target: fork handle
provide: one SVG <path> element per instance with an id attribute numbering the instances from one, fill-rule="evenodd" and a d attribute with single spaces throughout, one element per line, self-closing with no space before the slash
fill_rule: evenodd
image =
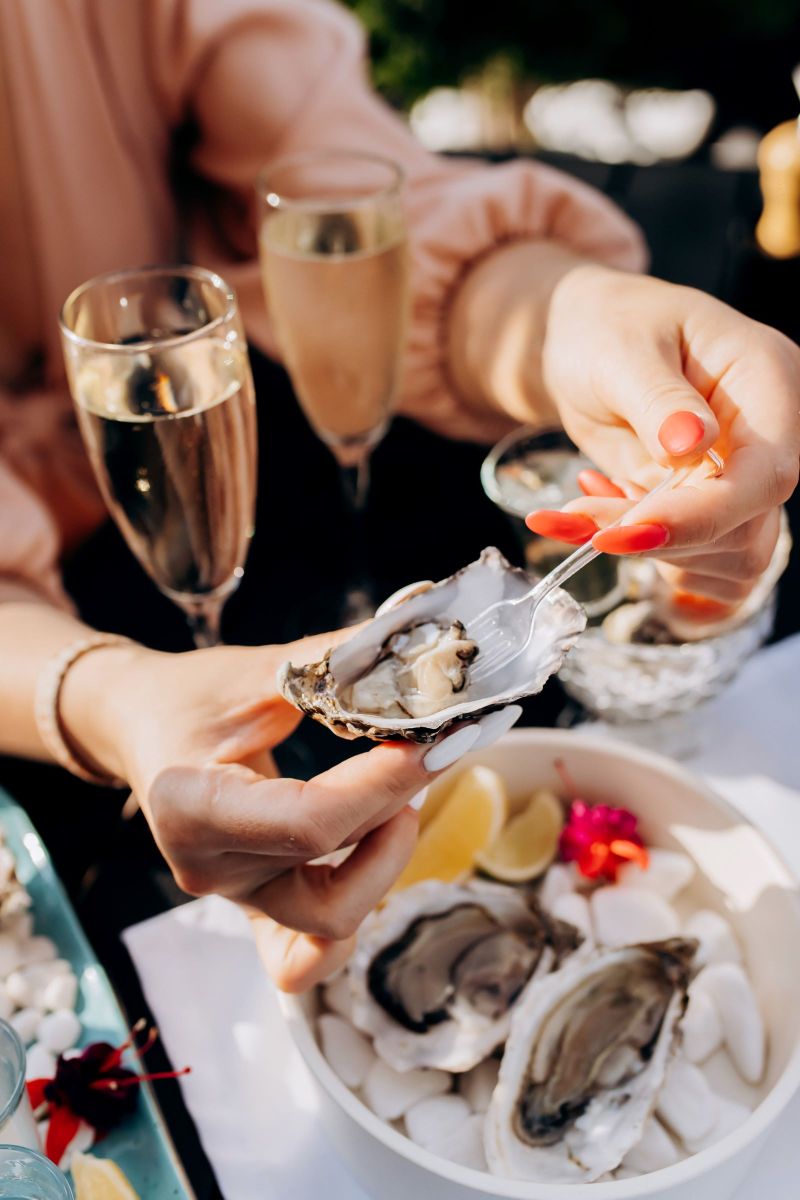
<path id="1" fill-rule="evenodd" d="M 555 588 L 560 586 L 602 553 L 590 541 L 572 553 L 537 583 L 531 593 L 537 600 L 542 598 Z M 623 521 L 635 513 L 643 502 L 675 486 L 692 471 L 693 467 L 686 466 L 673 469 L 635 505 L 614 522 L 603 529 L 612 529 L 621 525 Z"/>

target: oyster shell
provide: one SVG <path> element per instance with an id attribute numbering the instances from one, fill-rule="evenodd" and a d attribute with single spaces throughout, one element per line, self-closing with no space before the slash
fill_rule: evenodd
<path id="1" fill-rule="evenodd" d="M 490 1172 L 507 1177 L 552 1182 L 592 1182 L 617 1167 L 639 1138 L 654 1107 L 673 1049 L 677 1025 L 683 1013 L 696 943 L 685 938 L 574 957 L 562 969 L 527 989 L 514 1010 L 510 1034 L 486 1122 L 485 1143 Z"/>
<path id="2" fill-rule="evenodd" d="M 317 663 L 297 668 L 288 663 L 279 670 L 278 685 L 287 700 L 344 738 L 364 736 L 377 740 L 404 738 L 418 742 L 431 742 L 456 721 L 479 717 L 542 689 L 549 676 L 556 672 L 587 622 L 583 610 L 564 590 L 556 589 L 538 606 L 534 634 L 525 650 L 503 670 L 471 687 L 466 658 L 473 656 L 467 645 L 470 622 L 496 601 L 522 596 L 535 582 L 526 572 L 510 566 L 497 549 L 488 547 L 477 560 L 449 578 L 413 595 L 373 620 Z M 450 631 L 455 626 L 465 629 L 466 637 L 450 637 L 460 645 L 466 677 L 457 670 L 450 696 L 437 690 L 437 703 L 444 698 L 444 706 L 424 713 L 426 696 L 414 695 L 412 706 L 401 701 L 400 715 L 387 715 L 392 705 L 380 713 L 371 710 L 375 696 L 365 698 L 369 708 L 361 711 L 355 705 L 367 682 L 386 661 L 392 640 L 427 625 Z M 387 666 L 386 672 L 397 675 L 395 668 Z M 421 715 L 405 715 L 413 709 Z"/>
<path id="3" fill-rule="evenodd" d="M 353 1003 L 351 1018 L 356 1027 L 372 1035 L 377 1053 L 396 1070 L 403 1071 L 418 1067 L 434 1067 L 456 1072 L 468 1071 L 505 1040 L 509 1029 L 512 1008 L 528 982 L 555 969 L 581 942 L 575 929 L 546 915 L 533 900 L 517 889 L 474 881 L 462 886 L 428 880 L 392 896 L 383 908 L 370 915 L 360 929 L 357 947 L 348 969 Z"/>

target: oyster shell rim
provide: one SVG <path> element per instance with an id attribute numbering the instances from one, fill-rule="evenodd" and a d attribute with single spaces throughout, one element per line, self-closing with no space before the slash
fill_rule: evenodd
<path id="1" fill-rule="evenodd" d="M 425 717 L 383 718 L 375 714 L 360 714 L 344 709 L 337 703 L 336 689 L 349 685 L 351 680 L 336 681 L 331 665 L 332 656 L 346 647 L 365 630 L 359 630 L 349 639 L 330 649 L 320 661 L 295 668 L 290 661 L 283 663 L 277 672 L 277 686 L 284 698 L 306 715 L 323 724 L 338 736 L 348 739 L 364 736 L 374 741 L 403 740 L 421 744 L 431 743 L 455 724 L 488 715 L 526 696 L 537 694 L 551 676 L 556 675 L 567 655 L 586 627 L 586 614 L 579 602 L 563 589 L 557 587 L 541 602 L 552 607 L 558 605 L 573 616 L 572 627 L 559 637 L 560 659 L 540 687 L 529 690 L 516 686 L 489 698 L 451 705 Z M 537 579 L 529 572 L 510 563 L 495 546 L 483 548 L 479 557 L 449 576 L 432 584 L 423 591 L 408 595 L 390 610 L 390 616 L 399 619 L 395 629 L 387 630 L 387 637 L 403 628 L 402 614 L 405 605 L 451 585 L 472 569 L 482 565 L 524 580 L 527 589 Z"/>

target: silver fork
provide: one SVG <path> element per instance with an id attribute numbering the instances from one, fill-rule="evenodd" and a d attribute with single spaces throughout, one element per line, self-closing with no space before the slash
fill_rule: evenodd
<path id="1" fill-rule="evenodd" d="M 552 590 L 560 586 L 602 553 L 589 542 L 576 550 L 539 581 L 525 594 L 517 598 L 499 601 L 488 607 L 469 623 L 467 631 L 469 638 L 477 643 L 479 651 L 475 666 L 470 672 L 470 686 L 481 682 L 505 668 L 517 657 L 526 651 L 532 638 L 536 613 L 539 605 Z M 616 528 L 633 515 L 644 501 L 678 485 L 698 468 L 696 463 L 674 469 L 621 517 L 606 528 Z M 715 451 L 711 450 L 706 453 L 716 475 L 721 474 L 725 463 Z"/>

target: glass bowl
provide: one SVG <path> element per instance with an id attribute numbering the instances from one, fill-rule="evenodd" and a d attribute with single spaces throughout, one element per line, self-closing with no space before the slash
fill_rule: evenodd
<path id="1" fill-rule="evenodd" d="M 525 526 L 525 518 L 531 511 L 541 508 L 559 509 L 569 501 L 582 495 L 578 482 L 578 473 L 592 465 L 578 450 L 562 430 L 541 430 L 525 427 L 509 434 L 494 446 L 482 464 L 481 479 L 485 493 L 508 517 L 516 535 L 527 568 L 538 576 L 544 576 L 576 548 L 535 534 Z M 584 606 L 590 618 L 602 615 L 623 598 L 619 580 L 618 561 L 608 556 L 601 556 L 568 582 L 565 589 Z"/>
<path id="2" fill-rule="evenodd" d="M 610 642 L 600 626 L 588 627 L 568 656 L 558 676 L 567 693 L 593 715 L 611 724 L 638 724 L 683 714 L 719 693 L 769 636 L 774 624 L 777 593 L 773 590 L 762 605 L 741 625 L 727 632 L 700 641 L 658 645 Z"/>

